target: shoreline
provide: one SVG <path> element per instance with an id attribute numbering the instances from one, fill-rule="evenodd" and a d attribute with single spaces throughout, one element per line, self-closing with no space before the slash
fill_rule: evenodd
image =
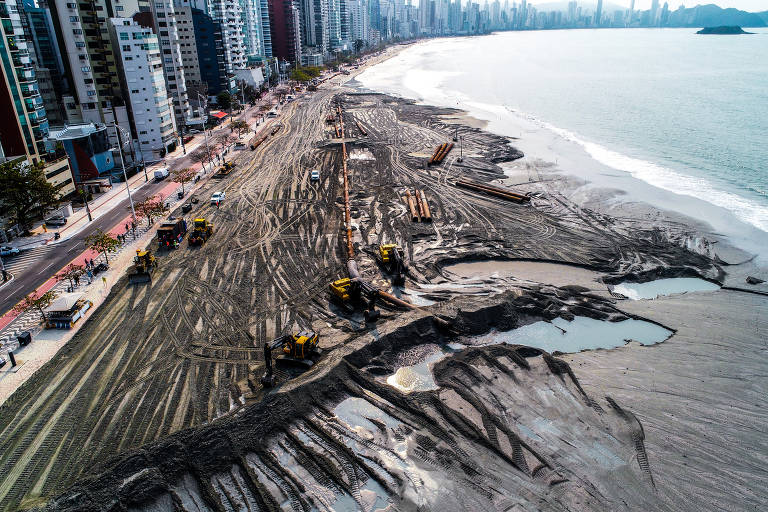
<path id="1" fill-rule="evenodd" d="M 469 124 L 513 140 L 526 156 L 510 166 L 523 166 L 530 172 L 546 174 L 548 179 L 564 177 L 569 184 L 569 193 L 576 197 L 581 196 L 585 207 L 603 209 L 608 213 L 621 210 L 625 204 L 643 203 L 648 206 L 643 216 L 665 218 L 674 224 L 684 223 L 691 227 L 694 238 L 707 238 L 710 242 L 710 248 L 723 248 L 717 256 L 729 263 L 740 263 L 753 258 L 755 263 L 747 269 L 768 282 L 768 233 L 738 218 L 735 213 L 725 208 L 691 195 L 678 193 L 635 176 L 629 171 L 601 162 L 588 151 L 584 141 L 568 131 L 539 120 L 528 114 L 512 110 L 502 105 L 488 105 L 468 99 L 429 98 L 424 91 L 417 91 L 402 82 L 381 87 L 369 86 L 363 80 L 355 79 L 355 85 L 362 91 L 382 93 L 415 102 L 420 105 L 453 109 L 455 118 L 466 120 Z M 408 49 L 454 38 L 437 38 L 413 43 Z M 606 151 L 633 160 L 606 147 L 598 146 Z M 440 86 L 429 89 L 437 94 Z M 385 59 L 395 57 L 399 52 Z"/>

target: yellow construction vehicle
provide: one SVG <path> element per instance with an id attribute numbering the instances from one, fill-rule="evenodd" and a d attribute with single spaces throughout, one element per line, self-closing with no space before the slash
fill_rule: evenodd
<path id="1" fill-rule="evenodd" d="M 129 270 L 129 282 L 133 284 L 148 282 L 150 282 L 152 275 L 157 267 L 157 262 L 154 256 L 149 249 L 144 250 L 137 250 L 133 265 Z"/>
<path id="2" fill-rule="evenodd" d="M 358 307 L 362 308 L 366 322 L 373 322 L 379 318 L 380 312 L 375 309 L 375 304 L 379 294 L 379 290 L 371 284 L 359 278 L 352 279 L 348 278 L 343 278 L 330 283 L 329 288 L 331 300 L 343 307 L 351 313 Z"/>
<path id="3" fill-rule="evenodd" d="M 381 244 L 379 247 L 379 255 L 383 264 L 387 270 L 393 277 L 393 285 L 405 285 L 405 273 L 408 271 L 404 261 L 404 251 L 396 244 Z"/>
<path id="4" fill-rule="evenodd" d="M 199 245 L 203 245 L 213 233 L 213 224 L 209 222 L 204 218 L 196 218 L 194 221 L 194 228 L 192 232 L 189 236 L 189 244 L 192 246 Z"/>
<path id="5" fill-rule="evenodd" d="M 275 363 L 291 364 L 300 366 L 306 369 L 311 367 L 316 362 L 312 359 L 320 355 L 321 352 L 318 346 L 318 336 L 316 332 L 312 331 L 302 331 L 297 334 L 292 334 L 284 335 L 264 345 L 264 354 L 266 369 L 265 375 L 261 378 L 261 383 L 266 387 L 273 387 L 275 378 L 272 367 L 272 351 L 277 349 L 282 348 L 282 353 L 275 359 Z"/>

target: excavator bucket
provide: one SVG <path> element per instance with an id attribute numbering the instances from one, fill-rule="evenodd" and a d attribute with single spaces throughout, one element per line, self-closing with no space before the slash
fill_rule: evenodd
<path id="1" fill-rule="evenodd" d="M 152 280 L 151 275 L 147 272 L 138 272 L 130 275 L 129 278 L 129 282 L 132 284 L 137 284 L 149 282 Z"/>

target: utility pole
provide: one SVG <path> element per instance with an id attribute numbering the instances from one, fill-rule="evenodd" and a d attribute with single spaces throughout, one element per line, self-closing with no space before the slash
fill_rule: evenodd
<path id="1" fill-rule="evenodd" d="M 205 126 L 205 120 L 203 123 L 203 129 L 205 140 L 207 154 L 210 159 L 211 154 L 208 142 L 208 133 Z M 206 113 L 206 119 L 207 117 L 207 98 L 204 98 L 198 91 L 197 95 L 199 100 L 203 100 L 203 109 Z M 203 168 L 205 171 L 205 166 L 203 162 Z M 211 167 L 213 167 L 212 160 L 211 162 Z"/>
<path id="2" fill-rule="evenodd" d="M 460 163 L 463 162 L 463 137 L 461 137 L 459 138 L 460 148 L 460 157 L 456 161 Z"/>
<path id="3" fill-rule="evenodd" d="M 133 223 L 136 224 L 137 222 L 134 205 L 131 194 L 124 162 L 122 147 L 122 140 L 120 134 L 118 130 L 119 126 L 115 123 L 114 125 L 115 131 L 118 141 L 118 150 L 120 154 L 121 162 L 122 169 L 126 185 L 126 188 L 128 195 L 130 203 L 132 214 Z"/>
<path id="4" fill-rule="evenodd" d="M 85 204 L 86 210 L 88 217 L 88 221 L 91 222 L 93 221 L 87 197 L 88 196 L 88 192 L 84 187 L 82 188 L 81 189 L 81 193 Z"/>

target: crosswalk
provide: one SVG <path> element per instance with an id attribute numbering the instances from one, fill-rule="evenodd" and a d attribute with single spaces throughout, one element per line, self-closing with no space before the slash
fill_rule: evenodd
<path id="1" fill-rule="evenodd" d="M 50 246 L 42 246 L 21 252 L 19 255 L 8 257 L 3 257 L 3 262 L 6 270 L 17 277 L 29 269 L 34 269 L 38 271 L 42 271 L 46 263 L 47 256 L 57 249 L 56 245 Z"/>

